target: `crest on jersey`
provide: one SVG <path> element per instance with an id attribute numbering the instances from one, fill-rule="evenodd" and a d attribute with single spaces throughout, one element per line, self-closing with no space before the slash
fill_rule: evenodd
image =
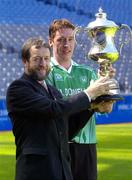
<path id="1" fill-rule="evenodd" d="M 81 76 L 80 79 L 82 83 L 86 83 L 87 81 L 87 76 Z"/>
<path id="2" fill-rule="evenodd" d="M 61 75 L 56 73 L 55 76 L 55 80 L 58 81 L 63 81 L 63 77 Z"/>

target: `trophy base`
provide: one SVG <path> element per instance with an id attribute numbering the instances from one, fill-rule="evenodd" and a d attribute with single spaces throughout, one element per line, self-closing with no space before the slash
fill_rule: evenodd
<path id="1" fill-rule="evenodd" d="M 113 94 L 115 95 L 103 95 L 96 98 L 93 102 L 98 103 L 100 103 L 102 101 L 106 101 L 106 102 L 111 100 L 118 101 L 119 100 L 123 100 L 124 99 L 123 96 L 122 96 L 118 94 Z"/>

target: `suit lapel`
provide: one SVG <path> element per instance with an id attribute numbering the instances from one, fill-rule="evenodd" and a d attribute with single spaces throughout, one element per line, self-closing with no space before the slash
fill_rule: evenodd
<path id="1" fill-rule="evenodd" d="M 55 100 L 56 100 L 56 98 L 55 93 L 54 93 L 52 88 L 48 85 L 47 84 L 48 90 L 48 91 L 51 97 Z"/>

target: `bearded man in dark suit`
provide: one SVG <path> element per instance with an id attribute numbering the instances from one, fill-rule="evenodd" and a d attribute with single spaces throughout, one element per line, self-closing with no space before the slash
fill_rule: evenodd
<path id="1" fill-rule="evenodd" d="M 73 180 L 70 167 L 70 158 L 68 142 L 68 136 L 72 137 L 84 126 L 88 119 L 93 113 L 90 101 L 100 95 L 107 93 L 110 84 L 107 81 L 107 76 L 98 80 L 92 85 L 88 87 L 85 91 L 73 96 L 66 100 L 62 99 L 61 93 L 53 87 L 45 83 L 45 79 L 50 69 L 50 58 L 51 54 L 49 45 L 45 43 L 42 39 L 36 38 L 31 38 L 25 42 L 22 48 L 22 61 L 24 65 L 24 73 L 22 77 L 12 82 L 7 91 L 7 98 L 6 96 L 8 113 L 13 125 L 13 133 L 15 137 L 16 149 L 16 168 L 15 179 L 18 180 Z"/>

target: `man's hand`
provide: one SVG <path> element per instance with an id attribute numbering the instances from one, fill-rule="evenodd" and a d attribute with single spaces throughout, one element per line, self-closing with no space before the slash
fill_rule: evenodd
<path id="1" fill-rule="evenodd" d="M 110 100 L 108 101 L 103 101 L 99 103 L 94 103 L 96 102 L 91 103 L 91 109 L 94 109 L 95 112 L 106 113 L 110 113 L 112 111 L 114 102 L 116 102 L 114 100 Z"/>
<path id="2" fill-rule="evenodd" d="M 102 77 L 95 81 L 91 84 L 90 85 L 86 90 L 83 91 L 92 99 L 90 100 L 94 100 L 99 96 L 109 94 L 109 91 L 114 88 L 116 88 L 116 84 L 114 80 L 113 82 L 113 80 L 108 77 L 110 76 L 105 76 L 107 77 Z"/>

